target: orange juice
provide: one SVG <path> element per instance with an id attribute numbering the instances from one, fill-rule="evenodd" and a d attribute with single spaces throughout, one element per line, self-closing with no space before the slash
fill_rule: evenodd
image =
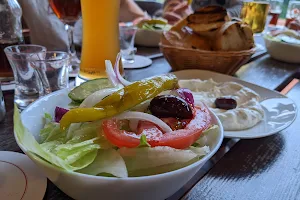
<path id="1" fill-rule="evenodd" d="M 79 76 L 85 79 L 90 79 L 106 77 L 105 68 L 105 60 L 110 60 L 114 63 L 117 55 L 120 50 L 119 41 L 119 14 L 120 0 L 105 1 L 85 0 L 81 0 L 82 11 L 83 25 L 83 36 L 82 49 L 80 69 Z"/>

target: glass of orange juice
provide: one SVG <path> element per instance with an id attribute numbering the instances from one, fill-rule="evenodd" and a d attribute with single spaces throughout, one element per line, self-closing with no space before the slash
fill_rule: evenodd
<path id="1" fill-rule="evenodd" d="M 106 77 L 105 66 L 105 60 L 110 60 L 114 63 L 117 55 L 120 51 L 119 38 L 119 14 L 120 0 L 105 1 L 85 0 L 81 1 L 83 24 L 83 35 L 82 50 L 79 77 L 87 80 L 92 79 Z"/>

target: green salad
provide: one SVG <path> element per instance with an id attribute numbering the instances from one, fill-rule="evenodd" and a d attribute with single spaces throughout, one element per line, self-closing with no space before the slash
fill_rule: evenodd
<path id="1" fill-rule="evenodd" d="M 41 159 L 62 170 L 97 176 L 116 177 L 120 178 L 153 175 L 172 171 L 189 165 L 201 159 L 210 152 L 209 145 L 214 143 L 219 133 L 219 127 L 212 122 L 212 118 L 206 106 L 195 106 L 192 94 L 186 89 L 178 88 L 177 79 L 174 75 L 163 75 L 131 83 L 119 76 L 119 72 L 111 69 L 112 65 L 107 62 L 107 70 L 110 83 L 108 87 L 96 84 L 106 82 L 108 80 L 92 80 L 72 90 L 69 95 L 79 106 L 71 108 L 62 108 L 57 106 L 53 111 L 53 115 L 46 113 L 43 118 L 43 126 L 37 139 L 27 130 L 21 120 L 20 113 L 15 105 L 14 122 L 14 129 L 17 141 L 27 153 L 33 156 L 37 159 Z M 119 68 L 117 63 L 115 69 Z"/>
<path id="2" fill-rule="evenodd" d="M 154 19 L 150 20 L 144 21 L 139 24 L 138 25 L 139 28 L 144 30 L 148 30 L 157 31 L 157 30 L 162 31 L 166 31 L 170 30 L 172 26 L 165 20 L 161 19 Z"/>

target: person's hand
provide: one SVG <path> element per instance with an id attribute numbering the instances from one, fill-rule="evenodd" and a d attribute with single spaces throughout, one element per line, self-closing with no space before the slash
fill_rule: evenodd
<path id="1" fill-rule="evenodd" d="M 145 11 L 145 15 L 143 17 L 139 17 L 134 20 L 133 23 L 135 25 L 136 25 L 144 21 L 151 20 L 151 18 Z"/>
<path id="2" fill-rule="evenodd" d="M 163 14 L 163 18 L 167 19 L 169 24 L 174 24 L 182 19 L 186 16 L 190 14 L 192 12 L 187 1 L 183 1 L 185 2 L 178 2 L 178 3 L 174 5 L 173 3 L 166 7 Z"/>

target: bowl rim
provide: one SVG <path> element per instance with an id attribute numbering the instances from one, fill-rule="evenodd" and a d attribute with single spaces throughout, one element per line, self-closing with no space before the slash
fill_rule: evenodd
<path id="1" fill-rule="evenodd" d="M 267 33 L 268 34 L 264 34 L 263 36 L 264 40 L 267 40 L 271 42 L 282 44 L 288 46 L 290 46 L 300 48 L 300 44 L 288 43 L 282 41 L 272 40 L 272 39 L 267 36 L 269 36 L 274 37 L 272 36 L 271 35 Z"/>
<path id="2" fill-rule="evenodd" d="M 79 177 L 96 179 L 103 180 L 109 180 L 113 181 L 120 180 L 132 181 L 143 180 L 149 180 L 158 178 L 166 176 L 173 176 L 179 173 L 181 173 L 195 167 L 201 163 L 206 163 L 219 149 L 223 141 L 224 137 L 224 132 L 222 124 L 218 117 L 210 110 L 209 111 L 212 117 L 215 122 L 214 124 L 219 126 L 219 139 L 214 149 L 212 149 L 209 153 L 199 160 L 187 166 L 171 171 L 163 173 L 153 175 L 134 177 L 127 177 L 123 178 L 115 177 L 109 177 L 90 175 L 81 173 L 74 171 L 68 171 L 61 168 L 52 164 L 41 158 L 37 155 L 31 152 L 26 150 L 26 147 L 19 143 L 15 131 L 14 132 L 14 136 L 17 144 L 28 157 L 38 163 L 57 172 L 70 175 L 74 175 Z M 55 94 L 64 93 L 70 90 L 69 87 L 49 94 L 39 99 L 31 104 L 21 112 L 21 120 L 28 110 L 35 108 L 36 110 L 36 104 L 46 99 Z M 25 126 L 26 130 L 28 128 Z"/>

